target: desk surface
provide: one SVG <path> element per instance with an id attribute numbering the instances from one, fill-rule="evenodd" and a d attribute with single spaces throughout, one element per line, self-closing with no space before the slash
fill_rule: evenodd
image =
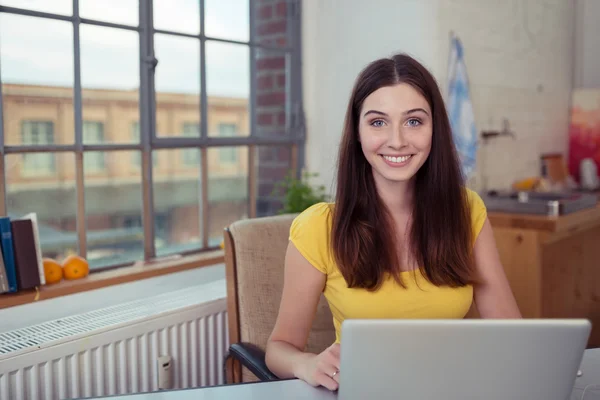
<path id="1" fill-rule="evenodd" d="M 283 399 L 290 400 L 302 400 L 306 399 L 317 400 L 335 400 L 338 395 L 323 388 L 314 388 L 302 381 L 298 380 L 286 380 L 281 381 L 218 386 L 193 389 L 176 390 L 111 397 L 110 400 L 211 400 L 224 399 L 257 400 Z"/>
<path id="2" fill-rule="evenodd" d="M 573 392 L 570 400 L 600 400 L 600 348 L 587 350 L 585 351 L 584 356 L 580 370 L 584 374 L 580 377 L 578 377 L 575 383 Z M 583 393 L 586 387 L 588 388 L 583 399 L 582 397 Z"/>
<path id="3" fill-rule="evenodd" d="M 336 400 L 338 395 L 323 388 L 314 388 L 299 380 L 285 380 L 283 381 L 231 385 L 191 389 L 178 390 L 110 397 L 110 399 L 117 400 L 203 400 L 230 399 L 267 400 L 271 399 L 302 400 L 306 399 L 317 400 Z M 573 393 L 569 400 L 593 400 L 600 400 L 600 349 L 592 349 L 585 352 L 581 368 L 583 375 L 576 380 Z M 583 399 L 582 395 L 587 386 L 588 388 Z"/>

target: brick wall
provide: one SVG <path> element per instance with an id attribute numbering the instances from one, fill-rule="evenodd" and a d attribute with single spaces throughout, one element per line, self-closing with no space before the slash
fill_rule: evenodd
<path id="1" fill-rule="evenodd" d="M 256 90 L 257 136 L 268 137 L 284 135 L 286 131 L 286 86 L 288 78 L 285 53 L 274 50 L 257 49 L 255 61 L 255 66 L 257 75 Z M 281 202 L 271 196 L 275 183 L 284 178 L 290 166 L 291 153 L 289 147 L 277 146 L 261 146 L 257 152 L 257 216 L 271 215 L 277 213 Z M 286 0 L 258 0 L 255 5 L 256 9 L 255 38 L 259 43 L 274 46 L 287 46 L 289 41 L 288 30 L 288 13 Z"/>

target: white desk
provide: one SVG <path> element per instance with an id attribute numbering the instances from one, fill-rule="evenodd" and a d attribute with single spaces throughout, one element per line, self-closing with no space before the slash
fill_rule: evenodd
<path id="1" fill-rule="evenodd" d="M 335 400 L 338 395 L 323 388 L 314 388 L 302 381 L 298 380 L 286 380 L 280 381 L 218 386 L 194 389 L 189 389 L 177 390 L 111 397 L 108 399 L 115 400 L 219 400 L 223 399 L 256 400 L 278 400 L 282 399 L 291 400 Z"/>
<path id="2" fill-rule="evenodd" d="M 177 390 L 140 394 L 111 397 L 109 398 L 115 400 L 217 400 L 224 399 L 257 400 L 277 400 L 281 399 L 292 400 L 336 400 L 338 395 L 323 388 L 314 388 L 299 380 L 286 380 L 272 382 L 242 384 L 192 389 Z M 572 396 L 569 400 L 600 400 L 600 349 L 593 349 L 585 352 L 581 368 L 583 375 L 577 379 Z M 588 389 L 584 399 L 581 398 L 586 385 L 598 385 L 598 389 Z"/>
<path id="3" fill-rule="evenodd" d="M 600 348 L 594 349 L 586 350 L 581 366 L 582 376 L 577 378 L 575 383 L 573 392 L 570 400 L 600 400 Z M 582 399 L 583 392 L 587 385 L 590 385 L 585 394 L 585 398 Z"/>

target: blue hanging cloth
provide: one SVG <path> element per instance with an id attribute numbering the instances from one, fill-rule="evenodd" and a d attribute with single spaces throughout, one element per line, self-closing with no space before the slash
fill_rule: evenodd
<path id="1" fill-rule="evenodd" d="M 465 180 L 469 179 L 474 174 L 476 163 L 476 157 L 478 141 L 473 108 L 470 96 L 469 84 L 462 43 L 456 36 L 451 35 L 451 45 L 448 66 L 448 98 L 447 105 L 454 141 L 460 158 L 463 175 Z"/>

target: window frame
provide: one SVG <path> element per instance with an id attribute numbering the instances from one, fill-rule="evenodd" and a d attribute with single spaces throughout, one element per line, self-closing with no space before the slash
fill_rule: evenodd
<path id="1" fill-rule="evenodd" d="M 301 51 L 301 0 L 286 0 L 288 42 L 284 47 L 262 43 L 255 38 L 257 15 L 257 0 L 249 0 L 249 41 L 232 40 L 207 36 L 204 30 L 205 0 L 199 0 L 200 33 L 196 35 L 153 28 L 153 0 L 139 0 L 139 25 L 134 26 L 84 18 L 79 16 L 79 0 L 73 0 L 73 15 L 64 15 L 0 5 L 0 13 L 13 14 L 71 22 L 73 27 L 74 74 L 73 93 L 75 135 L 73 144 L 33 145 L 5 145 L 4 134 L 3 95 L 0 89 L 0 178 L 0 215 L 7 215 L 7 201 L 6 156 L 10 154 L 47 153 L 53 154 L 65 152 L 75 154 L 77 211 L 76 216 L 78 253 L 83 257 L 87 257 L 86 219 L 84 195 L 84 153 L 122 150 L 133 150 L 141 153 L 142 221 L 144 232 L 144 261 L 156 260 L 155 235 L 155 215 L 153 189 L 153 163 L 149 160 L 158 149 L 200 149 L 202 197 L 202 247 L 192 253 L 216 250 L 208 245 L 209 234 L 207 149 L 215 147 L 244 146 L 248 148 L 248 208 L 250 217 L 256 216 L 257 189 L 256 158 L 257 146 L 290 146 L 292 155 L 291 166 L 298 176 L 304 162 L 305 127 L 302 102 Z M 139 108 L 140 143 L 112 143 L 92 144 L 84 143 L 83 137 L 80 24 L 110 27 L 135 31 L 139 33 L 139 77 L 140 81 Z M 154 51 L 154 37 L 156 33 L 199 39 L 200 49 L 200 133 L 200 137 L 158 137 L 156 127 L 156 93 L 154 85 L 155 69 L 158 63 Z M 250 136 L 236 137 L 209 137 L 208 132 L 208 97 L 206 89 L 206 45 L 208 41 L 245 45 L 249 47 L 250 67 L 249 118 Z M 284 54 L 287 60 L 286 73 L 289 77 L 286 89 L 286 126 L 282 136 L 261 136 L 257 130 L 257 107 L 256 102 L 257 84 L 256 55 L 259 48 Z M 109 267 L 113 268 L 132 264 L 128 263 Z M 2 87 L 2 75 L 0 69 L 0 88 Z"/>

